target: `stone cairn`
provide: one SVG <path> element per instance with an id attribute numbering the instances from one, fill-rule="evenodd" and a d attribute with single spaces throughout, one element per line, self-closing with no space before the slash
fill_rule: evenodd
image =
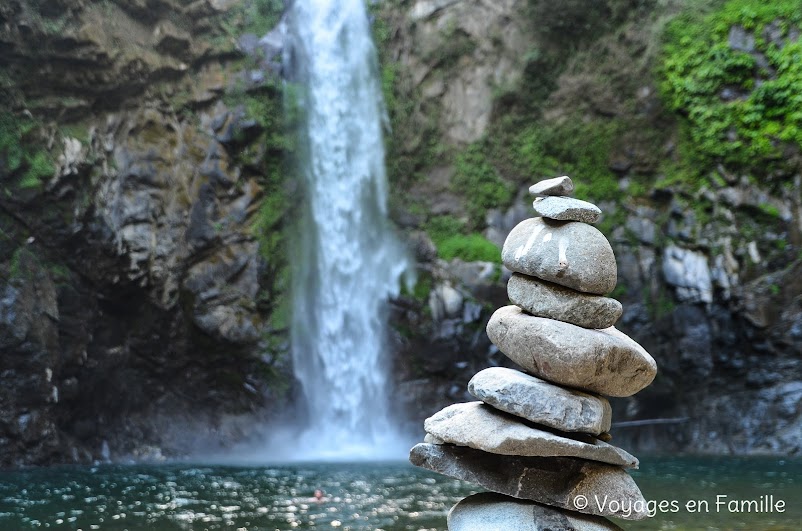
<path id="1" fill-rule="evenodd" d="M 455 504 L 448 516 L 449 531 L 613 530 L 621 529 L 603 516 L 637 520 L 648 517 L 647 503 L 626 469 L 637 468 L 638 459 L 608 442 L 611 422 L 611 404 L 602 396 L 629 397 L 649 385 L 656 375 L 656 362 L 641 346 L 613 326 L 623 311 L 620 302 L 604 296 L 616 288 L 617 268 L 612 248 L 601 232 L 591 225 L 599 220 L 602 212 L 593 204 L 569 197 L 574 188 L 571 179 L 566 176 L 535 183 L 529 191 L 538 197 L 533 206 L 539 217 L 524 220 L 511 231 L 503 246 L 502 261 L 513 273 L 507 287 L 512 305 L 497 309 L 486 327 L 491 342 L 526 372 L 500 367 L 484 369 L 471 379 L 467 390 L 480 401 L 450 405 L 425 421 L 426 438 L 410 450 L 412 464 L 455 478 L 471 482 L 493 492 L 472 495 Z"/>

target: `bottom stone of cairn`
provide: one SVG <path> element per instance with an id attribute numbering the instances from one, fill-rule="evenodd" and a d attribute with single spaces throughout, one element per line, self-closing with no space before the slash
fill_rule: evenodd
<path id="1" fill-rule="evenodd" d="M 601 517 L 566 511 L 539 504 L 494 493 L 481 493 L 465 497 L 453 507 L 448 515 L 448 531 L 604 531 L 623 531 L 620 527 Z"/>

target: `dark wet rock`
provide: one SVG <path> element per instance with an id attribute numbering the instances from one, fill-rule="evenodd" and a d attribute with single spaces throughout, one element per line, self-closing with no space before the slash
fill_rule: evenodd
<path id="1" fill-rule="evenodd" d="M 420 443 L 410 450 L 410 460 L 414 465 L 478 485 L 491 491 L 552 506 L 584 513 L 638 520 L 648 517 L 646 502 L 632 478 L 620 467 L 579 459 L 560 457 L 522 457 L 497 455 L 465 447 Z M 584 510 L 577 507 L 577 499 L 580 495 L 590 502 L 596 497 L 602 500 L 614 500 L 618 502 L 611 511 L 611 504 L 588 503 Z"/>

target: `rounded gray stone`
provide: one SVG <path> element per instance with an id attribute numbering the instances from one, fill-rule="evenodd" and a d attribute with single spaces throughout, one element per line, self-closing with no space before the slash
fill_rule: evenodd
<path id="1" fill-rule="evenodd" d="M 611 298 L 583 293 L 532 277 L 514 272 L 507 285 L 507 290 L 510 301 L 533 315 L 562 321 L 586 328 L 601 329 L 613 326 L 622 314 L 623 308 L 620 302 Z"/>
<path id="2" fill-rule="evenodd" d="M 622 468 L 589 460 L 563 457 L 527 457 L 498 455 L 466 447 L 420 443 L 410 450 L 410 462 L 414 465 L 457 479 L 473 483 L 491 491 L 552 506 L 589 514 L 617 517 L 632 520 L 639 520 L 649 517 L 646 502 L 634 481 Z"/>
<path id="3" fill-rule="evenodd" d="M 558 197 L 550 196 L 537 198 L 533 203 L 533 207 L 536 213 L 543 217 L 556 220 L 565 221 L 574 221 L 593 224 L 597 223 L 600 219 L 601 215 L 601 210 L 594 204 L 578 199 L 567 197 Z"/>
<path id="4" fill-rule="evenodd" d="M 426 432 L 445 442 L 473 448 L 496 454 L 524 456 L 556 456 L 581 458 L 631 468 L 637 468 L 638 461 L 635 457 L 623 450 L 587 435 L 564 436 L 532 427 L 523 423 L 516 417 L 506 414 L 480 402 L 454 404 L 443 409 L 425 420 L 424 427 Z"/>
<path id="5" fill-rule="evenodd" d="M 448 514 L 447 523 L 449 531 L 489 531 L 493 530 L 514 531 L 622 531 L 620 527 L 602 517 L 567 511 L 495 493 L 483 492 L 466 497 L 453 506 Z"/>
<path id="6" fill-rule="evenodd" d="M 538 217 L 525 220 L 512 229 L 505 241 L 502 251 L 502 260 L 505 266 L 512 271 L 546 280 L 582 292 L 603 295 L 612 291 L 615 287 L 617 279 L 617 268 L 613 250 L 604 235 L 593 226 L 578 222 L 560 222 Z"/>
<path id="7" fill-rule="evenodd" d="M 550 382 L 608 396 L 621 397 L 631 396 L 649 385 L 654 379 L 657 369 L 654 359 L 636 342 L 613 327 L 601 330 L 593 330 L 554 320 L 525 314 L 518 306 L 505 306 L 494 312 L 487 325 L 487 336 L 506 356 L 532 374 Z"/>
<path id="8" fill-rule="evenodd" d="M 554 178 L 543 180 L 531 186 L 529 189 L 530 194 L 541 196 L 563 196 L 570 195 L 574 190 L 574 186 L 572 181 L 568 175 Z"/>
<path id="9" fill-rule="evenodd" d="M 531 422 L 563 431 L 586 433 L 597 435 L 609 431 L 611 423 L 611 406 L 605 398 L 571 389 L 566 389 L 513 369 L 498 367 L 492 367 L 479 372 L 469 382 L 468 389 L 471 394 L 488 405 L 505 412 L 525 419 Z"/>

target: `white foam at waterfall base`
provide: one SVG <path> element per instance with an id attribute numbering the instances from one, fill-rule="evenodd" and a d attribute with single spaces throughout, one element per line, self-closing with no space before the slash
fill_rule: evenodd
<path id="1" fill-rule="evenodd" d="M 400 457 L 407 452 L 407 441 L 401 441 L 390 419 L 389 405 L 391 382 L 388 373 L 386 335 L 387 299 L 398 294 L 400 277 L 410 268 L 406 253 L 387 218 L 387 194 L 382 127 L 384 114 L 375 49 L 363 0 L 295 0 L 287 17 L 290 42 L 288 66 L 297 87 L 298 102 L 304 120 L 300 137 L 300 167 L 306 187 L 307 205 L 300 221 L 293 258 L 293 314 L 291 334 L 294 369 L 306 399 L 308 423 L 300 436 L 289 442 L 293 458 L 347 459 Z"/>

